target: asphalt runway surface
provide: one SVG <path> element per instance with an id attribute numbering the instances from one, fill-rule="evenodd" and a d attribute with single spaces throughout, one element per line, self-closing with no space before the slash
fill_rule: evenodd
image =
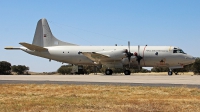
<path id="1" fill-rule="evenodd" d="M 121 85 L 138 86 L 142 86 L 161 87 L 185 87 L 200 88 L 200 76 L 194 75 L 195 76 L 187 75 L 183 75 L 163 76 L 136 76 L 132 75 L 128 76 L 122 75 L 115 75 L 111 76 L 101 75 L 0 75 L 0 84 L 60 84 L 87 85 L 87 84 L 94 85 Z"/>

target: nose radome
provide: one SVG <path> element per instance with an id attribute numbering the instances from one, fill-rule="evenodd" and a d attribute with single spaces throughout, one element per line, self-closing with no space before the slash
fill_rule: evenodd
<path id="1" fill-rule="evenodd" d="M 195 62 L 196 58 L 194 57 L 192 57 L 193 64 Z"/>
<path id="2" fill-rule="evenodd" d="M 189 62 L 194 63 L 196 58 L 192 56 L 188 55 L 188 56 L 184 58 L 187 59 Z"/>

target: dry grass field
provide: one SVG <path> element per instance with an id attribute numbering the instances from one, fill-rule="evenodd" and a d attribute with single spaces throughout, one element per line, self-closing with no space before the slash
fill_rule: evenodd
<path id="1" fill-rule="evenodd" d="M 0 111 L 3 112 L 69 112 L 79 111 L 84 112 L 93 112 L 91 111 L 100 112 L 108 111 L 111 112 L 138 112 L 151 111 L 182 112 L 200 112 L 200 89 L 195 88 L 177 87 L 140 87 L 128 86 L 98 85 L 70 85 L 42 84 L 38 85 L 34 84 L 19 84 L 15 85 L 9 84 L 0 84 Z"/>

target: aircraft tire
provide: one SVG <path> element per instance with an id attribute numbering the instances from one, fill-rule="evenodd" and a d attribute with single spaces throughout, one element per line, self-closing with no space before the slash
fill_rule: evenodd
<path id="1" fill-rule="evenodd" d="M 168 73 L 169 76 L 173 75 L 173 73 L 174 72 L 170 71 Z"/>
<path id="2" fill-rule="evenodd" d="M 105 74 L 108 75 L 112 75 L 113 71 L 110 69 L 106 69 Z"/>
<path id="3" fill-rule="evenodd" d="M 131 74 L 130 70 L 125 70 L 124 73 L 126 75 L 130 75 Z"/>

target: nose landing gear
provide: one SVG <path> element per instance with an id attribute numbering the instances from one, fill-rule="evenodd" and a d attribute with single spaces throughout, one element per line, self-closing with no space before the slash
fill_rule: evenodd
<path id="1" fill-rule="evenodd" d="M 172 69 L 170 67 L 168 73 L 169 76 L 173 75 Z"/>
<path id="2" fill-rule="evenodd" d="M 168 75 L 170 76 L 174 74 L 173 73 L 172 71 L 168 71 Z"/>

